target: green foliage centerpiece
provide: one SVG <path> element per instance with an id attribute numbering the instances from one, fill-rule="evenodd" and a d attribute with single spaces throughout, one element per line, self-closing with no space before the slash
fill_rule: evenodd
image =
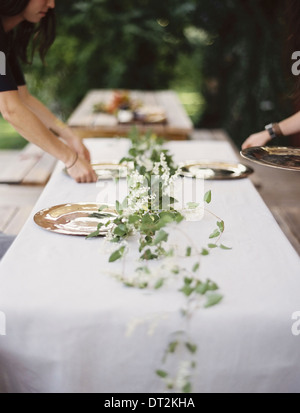
<path id="1" fill-rule="evenodd" d="M 142 136 L 134 129 L 130 135 L 131 147 L 127 156 L 119 162 L 132 166 L 128 175 L 128 194 L 123 202 L 116 201 L 117 216 L 104 224 L 99 222 L 97 230 L 88 236 L 89 238 L 98 236 L 104 225 L 107 230 L 106 240 L 117 245 L 115 249 L 110 255 L 109 262 L 123 260 L 123 272 L 115 277 L 127 287 L 143 289 L 159 290 L 175 279 L 177 288 L 185 296 L 185 306 L 179 310 L 187 325 L 199 307 L 207 308 L 217 304 L 222 300 L 222 295 L 218 292 L 219 288 L 216 283 L 209 279 L 204 281 L 200 279 L 200 258 L 209 255 L 215 248 L 231 249 L 221 244 L 220 240 L 225 228 L 223 220 L 213 214 L 217 220 L 216 227 L 211 233 L 206 246 L 200 249 L 184 231 L 179 224 L 185 220 L 185 211 L 180 211 L 175 208 L 176 200 L 173 195 L 173 184 L 179 177 L 180 169 L 174 162 L 172 155 L 163 146 L 164 141 L 150 132 Z M 162 361 L 164 365 L 168 357 L 179 351 L 182 358 L 175 374 L 171 375 L 162 366 L 155 373 L 164 380 L 167 389 L 171 391 L 192 392 L 192 373 L 196 366 L 197 345 L 190 340 L 186 329 L 175 334 L 176 338 L 167 345 Z M 129 239 L 138 236 L 139 263 L 134 274 L 126 274 L 125 260 L 129 249 Z M 185 255 L 179 253 L 174 245 L 169 245 L 169 229 L 180 232 L 182 238 L 187 239 L 183 250 Z M 189 210 L 196 212 L 202 206 L 191 201 L 188 205 Z M 204 194 L 204 202 L 208 205 L 211 201 L 211 190 Z M 101 219 L 101 211 L 107 207 L 103 205 L 93 217 Z M 178 257 L 188 263 L 185 267 L 179 264 Z"/>

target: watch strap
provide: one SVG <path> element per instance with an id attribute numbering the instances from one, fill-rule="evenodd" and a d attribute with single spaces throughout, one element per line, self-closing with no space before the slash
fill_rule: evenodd
<path id="1" fill-rule="evenodd" d="M 265 130 L 267 130 L 272 140 L 273 139 L 277 137 L 283 136 L 283 134 L 278 124 L 279 123 L 271 123 L 265 126 Z"/>

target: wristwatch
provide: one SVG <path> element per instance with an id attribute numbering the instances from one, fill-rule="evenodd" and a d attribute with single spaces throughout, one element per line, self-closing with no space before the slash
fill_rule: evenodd
<path id="1" fill-rule="evenodd" d="M 283 136 L 283 134 L 278 124 L 279 123 L 271 123 L 265 126 L 265 130 L 267 130 L 271 138 L 272 139 Z"/>

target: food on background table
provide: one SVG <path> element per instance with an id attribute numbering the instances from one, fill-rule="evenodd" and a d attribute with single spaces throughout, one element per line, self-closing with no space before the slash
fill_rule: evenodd
<path id="1" fill-rule="evenodd" d="M 166 120 L 166 116 L 165 112 L 161 107 L 154 105 L 144 105 L 136 110 L 135 114 L 137 119 L 147 123 L 158 123 L 165 122 Z"/>
<path id="2" fill-rule="evenodd" d="M 119 123 L 130 123 L 134 122 L 151 123 L 163 123 L 167 122 L 165 110 L 159 106 L 155 105 L 144 105 L 141 101 L 132 99 L 128 91 L 115 91 L 110 102 L 108 103 L 100 102 L 95 104 L 93 108 L 94 113 L 100 112 L 113 115 L 117 117 Z"/>
<path id="3" fill-rule="evenodd" d="M 116 115 L 119 110 L 131 110 L 133 111 L 143 104 L 140 101 L 134 100 L 130 97 L 130 93 L 127 91 L 115 91 L 110 102 L 106 104 L 102 102 L 96 103 L 94 106 L 94 112 L 102 112 L 114 115 Z"/>

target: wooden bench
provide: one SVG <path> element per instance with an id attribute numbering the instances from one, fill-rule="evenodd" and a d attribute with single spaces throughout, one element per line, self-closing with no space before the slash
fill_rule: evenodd
<path id="1" fill-rule="evenodd" d="M 292 206 L 278 207 L 275 206 L 271 207 L 271 211 L 280 226 L 295 249 L 300 256 L 300 207 L 295 205 Z"/>
<path id="2" fill-rule="evenodd" d="M 11 152 L 11 159 L 2 163 L 4 163 L 0 170 L 0 184 L 34 185 L 44 186 L 47 182 L 53 170 L 57 160 L 33 144 L 28 144 L 22 151 L 18 151 L 14 156 Z"/>
<path id="3" fill-rule="evenodd" d="M 43 190 L 43 186 L 13 185 L 0 184 L 0 232 L 11 235 L 17 235 L 20 231 L 30 214 L 40 195 Z"/>
<path id="4" fill-rule="evenodd" d="M 93 90 L 89 92 L 70 117 L 68 122 L 69 126 L 75 129 L 77 134 L 83 138 L 90 137 L 104 137 L 127 136 L 134 124 L 127 124 L 119 123 L 115 116 L 103 113 L 94 113 L 93 109 L 95 104 L 100 103 L 108 104 L 113 96 L 113 90 Z M 164 111 L 167 119 L 166 124 L 135 124 L 142 134 L 150 129 L 155 133 L 168 139 L 181 140 L 187 139 L 193 130 L 193 125 L 191 120 L 182 106 L 176 93 L 170 89 L 165 91 L 129 91 L 130 97 L 134 100 L 139 101 L 146 105 L 152 105 L 161 107 Z"/>

